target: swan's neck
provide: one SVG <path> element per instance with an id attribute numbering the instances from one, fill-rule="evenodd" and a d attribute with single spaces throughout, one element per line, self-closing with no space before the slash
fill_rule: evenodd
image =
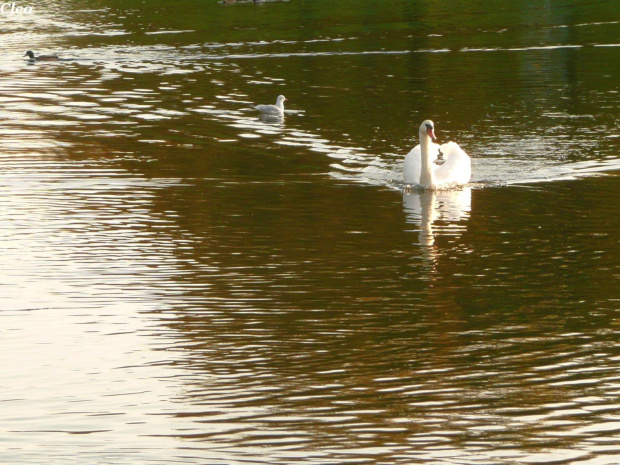
<path id="1" fill-rule="evenodd" d="M 434 168 L 430 158 L 430 146 L 431 142 L 429 137 L 426 134 L 420 138 L 421 152 L 421 163 L 420 186 L 426 188 L 432 188 L 435 184 Z"/>
<path id="2" fill-rule="evenodd" d="M 279 110 L 283 112 L 284 110 L 284 104 L 283 100 L 280 100 L 276 102 L 276 106 Z"/>

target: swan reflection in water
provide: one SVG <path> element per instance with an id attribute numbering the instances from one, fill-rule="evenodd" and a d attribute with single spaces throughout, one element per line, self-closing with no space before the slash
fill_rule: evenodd
<path id="1" fill-rule="evenodd" d="M 419 242 L 425 255 L 434 262 L 437 252 L 435 242 L 436 235 L 459 236 L 466 228 L 465 222 L 469 218 L 471 210 L 471 188 L 466 187 L 458 190 L 446 190 L 430 191 L 426 190 L 414 191 L 404 190 L 403 195 L 403 206 L 406 216 L 406 221 L 419 226 L 418 232 Z"/>

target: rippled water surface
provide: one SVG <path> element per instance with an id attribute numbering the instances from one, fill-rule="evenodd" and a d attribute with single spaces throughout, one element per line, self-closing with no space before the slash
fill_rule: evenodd
<path id="1" fill-rule="evenodd" d="M 509 1 L 490 9 L 487 2 L 347 1 L 110 1 L 34 1 L 32 15 L 0 15 L 0 259 L 0 462 L 15 464 L 532 464 L 610 465 L 620 463 L 620 370 L 618 269 L 620 12 L 617 2 Z M 422 192 L 403 188 L 402 160 L 416 142 L 417 127 L 426 117 L 434 119 L 440 141 L 455 140 L 473 157 L 473 183 L 459 191 Z M 279 93 L 288 97 L 285 119 L 260 119 L 252 104 L 273 103 Z M 23 53 L 59 53 L 59 62 L 29 63 Z"/>

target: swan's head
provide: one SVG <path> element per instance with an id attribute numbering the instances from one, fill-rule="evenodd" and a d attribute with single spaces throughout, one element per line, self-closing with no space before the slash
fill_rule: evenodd
<path id="1" fill-rule="evenodd" d="M 435 140 L 436 138 L 434 131 L 434 125 L 433 121 L 429 120 L 425 120 L 421 125 L 419 131 L 420 138 L 427 136 L 432 140 Z"/>
<path id="2" fill-rule="evenodd" d="M 31 59 L 35 59 L 35 55 L 34 55 L 33 51 L 27 51 L 24 56 L 28 56 Z"/>
<path id="3" fill-rule="evenodd" d="M 281 103 L 286 100 L 287 100 L 283 95 L 279 95 L 277 98 L 277 104 Z"/>

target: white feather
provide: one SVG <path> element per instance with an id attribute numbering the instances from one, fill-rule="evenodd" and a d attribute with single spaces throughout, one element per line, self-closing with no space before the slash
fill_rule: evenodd
<path id="1" fill-rule="evenodd" d="M 274 115 L 284 115 L 284 101 L 287 99 L 282 95 L 277 96 L 276 105 L 258 105 L 253 108 L 258 110 L 262 113 Z"/>
<path id="2" fill-rule="evenodd" d="M 463 185 L 468 183 L 471 178 L 471 158 L 454 142 L 448 142 L 441 145 L 431 142 L 429 138 L 427 143 L 428 151 L 427 155 L 433 168 L 434 178 L 434 185 L 422 187 L 447 187 L 451 185 Z M 420 185 L 420 181 L 422 165 L 422 150 L 421 145 L 417 145 L 409 152 L 405 158 L 403 170 L 404 180 L 405 184 Z M 442 158 L 445 160 L 441 165 L 436 163 L 439 157 L 439 150 L 442 154 Z M 420 132 L 420 137 L 429 137 L 421 129 Z"/>

